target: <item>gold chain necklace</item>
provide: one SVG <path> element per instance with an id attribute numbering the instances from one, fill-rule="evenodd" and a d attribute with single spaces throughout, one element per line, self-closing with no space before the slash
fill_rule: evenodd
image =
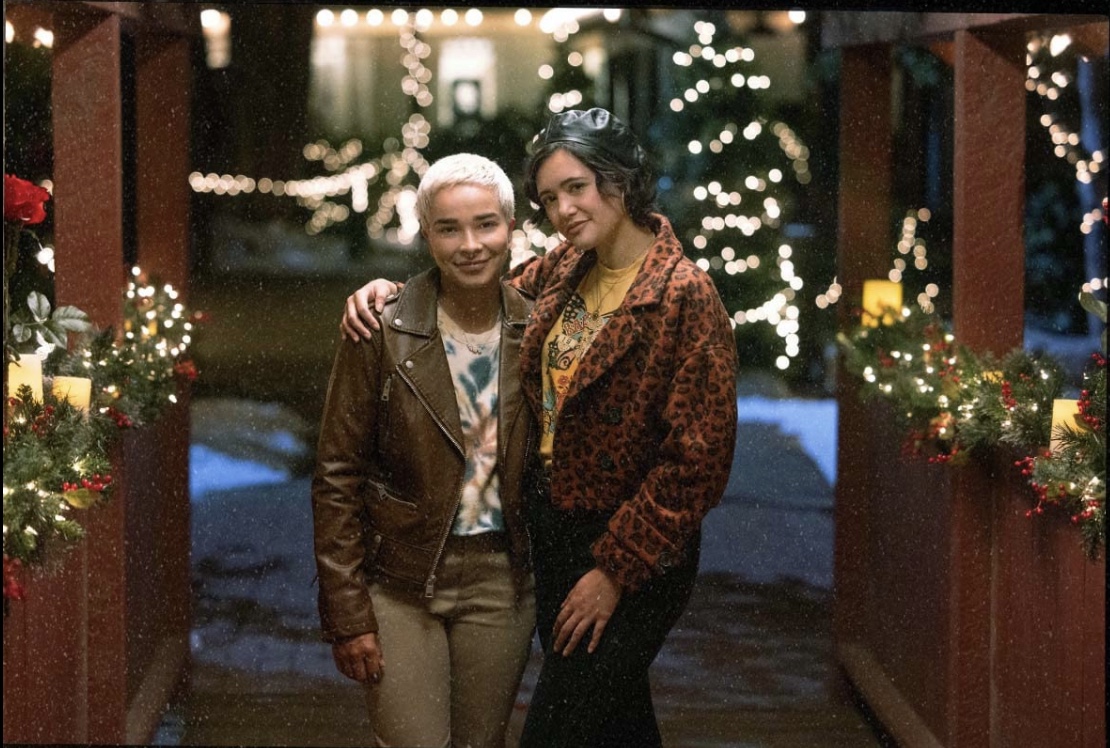
<path id="1" fill-rule="evenodd" d="M 592 322 L 599 320 L 602 315 L 602 306 L 612 293 L 618 287 L 639 269 L 641 263 L 635 262 L 625 268 L 621 269 L 613 280 L 603 280 L 601 276 L 600 263 L 596 264 L 590 271 L 595 274 L 593 287 L 595 303 L 593 311 L 588 311 L 587 315 Z M 607 286 L 603 294 L 601 286 Z"/>

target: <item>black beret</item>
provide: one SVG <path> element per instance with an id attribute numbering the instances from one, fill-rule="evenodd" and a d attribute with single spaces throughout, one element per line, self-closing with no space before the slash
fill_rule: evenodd
<path id="1" fill-rule="evenodd" d="M 623 122 L 601 107 L 587 110 L 568 110 L 552 116 L 545 129 L 541 130 L 535 141 L 535 148 L 562 143 L 574 143 L 599 150 L 622 165 L 635 168 L 643 164 L 645 153 L 631 129 Z"/>

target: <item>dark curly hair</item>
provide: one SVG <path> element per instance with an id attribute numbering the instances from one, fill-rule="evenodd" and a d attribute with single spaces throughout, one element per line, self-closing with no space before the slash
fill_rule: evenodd
<path id="1" fill-rule="evenodd" d="M 651 228 L 650 214 L 659 212 L 656 202 L 656 180 L 645 151 L 637 144 L 626 140 L 622 145 L 624 152 L 619 154 L 611 153 L 615 143 L 607 141 L 608 149 L 586 144 L 581 137 L 574 140 L 559 139 L 548 143 L 543 136 L 554 128 L 550 125 L 537 138 L 525 169 L 525 192 L 532 204 L 537 207 L 529 219 L 534 225 L 540 226 L 548 218 L 540 202 L 536 179 L 539 168 L 552 154 L 561 149 L 583 162 L 595 175 L 597 187 L 604 194 L 621 197 L 632 222 L 646 228 Z"/>

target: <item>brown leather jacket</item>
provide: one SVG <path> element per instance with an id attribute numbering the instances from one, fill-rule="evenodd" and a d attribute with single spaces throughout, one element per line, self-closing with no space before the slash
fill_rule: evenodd
<path id="1" fill-rule="evenodd" d="M 378 631 L 367 579 L 380 574 L 420 588 L 431 597 L 438 567 L 459 502 L 465 467 L 465 451 L 453 383 L 436 320 L 438 270 L 434 268 L 411 279 L 398 296 L 387 302 L 382 314 L 382 332 L 366 342 L 340 341 L 329 382 L 312 485 L 315 549 L 319 586 L 319 609 L 324 640 L 329 641 Z M 529 555 L 521 489 L 527 454 L 534 449 L 534 420 L 522 396 L 519 381 L 519 348 L 532 301 L 515 289 L 503 283 L 498 436 L 501 501 L 513 559 L 522 567 L 528 566 Z"/>

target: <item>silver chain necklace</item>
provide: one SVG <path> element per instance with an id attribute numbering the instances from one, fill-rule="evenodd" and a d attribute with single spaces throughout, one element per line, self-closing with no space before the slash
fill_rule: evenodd
<path id="1" fill-rule="evenodd" d="M 498 342 L 500 338 L 501 318 L 500 312 L 492 328 L 478 336 L 473 337 L 444 312 L 443 316 L 448 324 L 441 321 L 439 325 L 440 330 L 450 338 L 463 345 L 474 355 L 482 355 L 486 353 L 488 346 Z M 450 328 L 456 328 L 461 338 Z"/>

